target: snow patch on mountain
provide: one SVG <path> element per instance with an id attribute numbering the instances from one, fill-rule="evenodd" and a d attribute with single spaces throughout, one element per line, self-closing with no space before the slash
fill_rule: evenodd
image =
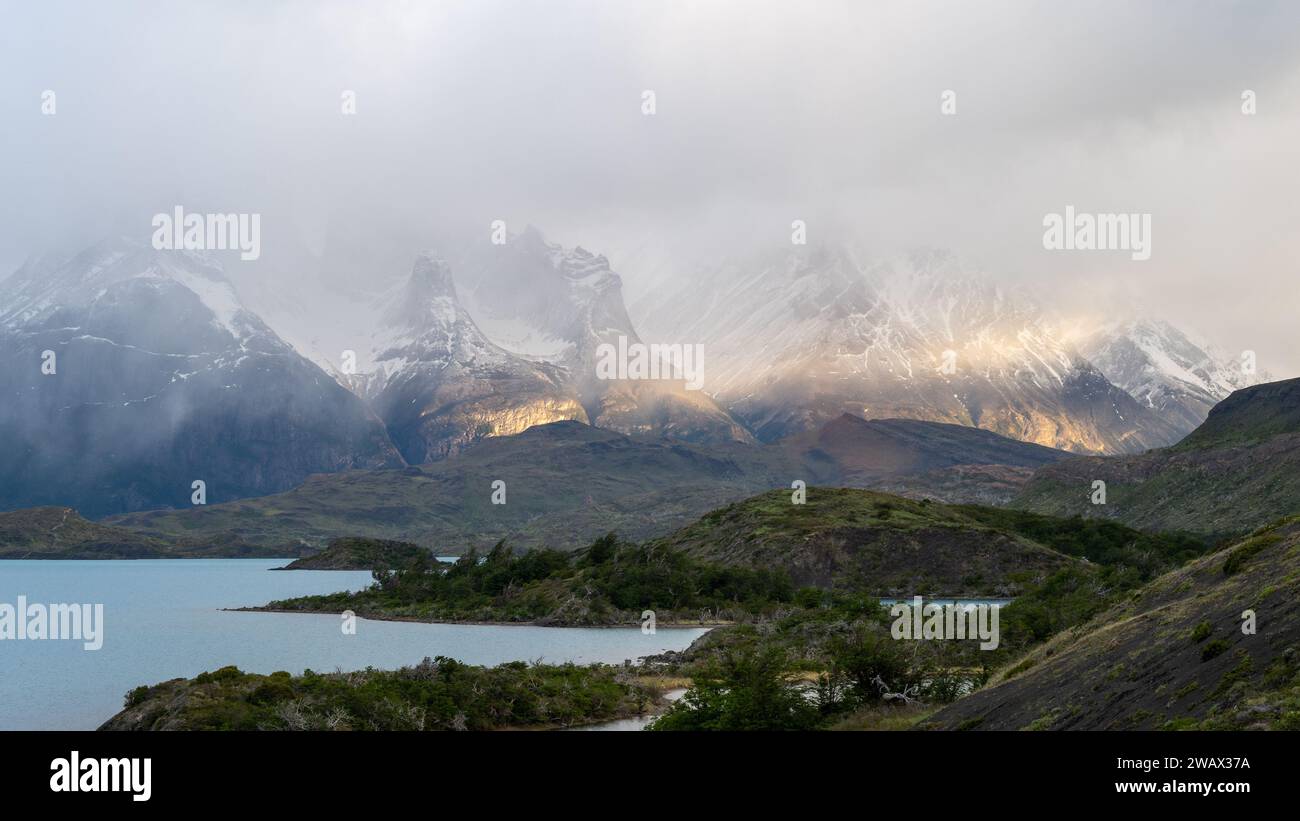
<path id="1" fill-rule="evenodd" d="M 696 272 L 680 291 L 649 295 L 637 305 L 658 338 L 704 344 L 709 363 L 706 387 L 766 440 L 817 425 L 845 411 L 880 418 L 894 416 L 973 425 L 1042 444 L 1086 452 L 1134 450 L 1169 443 L 1181 435 L 1116 388 L 1055 330 L 1042 309 L 1026 292 L 1002 286 L 952 253 L 930 248 L 874 261 L 850 247 L 829 245 L 776 251 Z"/>
<path id="2" fill-rule="evenodd" d="M 403 463 L 379 422 L 358 399 L 301 356 L 243 304 L 215 258 L 194 252 L 156 250 L 145 242 L 113 238 L 64 262 L 27 264 L 7 280 L 0 306 L 0 434 L 0 509 L 52 503 L 72 505 L 90 515 L 188 503 L 191 482 L 202 477 L 212 502 L 288 489 L 313 473 L 357 467 L 397 466 Z"/>
<path id="3" fill-rule="evenodd" d="M 1265 372 L 1247 373 L 1242 358 L 1229 356 L 1215 346 L 1164 320 L 1127 318 L 1110 322 L 1080 334 L 1079 348 L 1108 378 L 1148 408 L 1178 417 L 1187 426 L 1194 427 L 1203 421 L 1211 408 L 1234 391 L 1270 379 Z"/>

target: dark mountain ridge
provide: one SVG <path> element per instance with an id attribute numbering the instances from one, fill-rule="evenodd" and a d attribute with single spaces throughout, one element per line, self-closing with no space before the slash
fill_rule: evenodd
<path id="1" fill-rule="evenodd" d="M 145 512 L 112 518 L 111 523 L 159 538 L 199 537 L 269 545 L 290 544 L 320 548 L 337 536 L 357 536 L 413 542 L 445 554 L 459 554 L 472 545 L 485 549 L 504 537 L 514 547 L 544 546 L 568 550 L 612 530 L 634 541 L 666 534 L 706 512 L 771 488 L 788 488 L 798 479 L 810 485 L 832 475 L 849 482 L 906 481 L 909 472 L 968 458 L 1040 463 L 1066 454 L 959 426 L 940 426 L 942 436 L 928 449 L 925 444 L 930 423 L 837 420 L 812 454 L 803 441 L 763 447 L 734 442 L 695 444 L 629 436 L 571 421 L 535 426 L 518 435 L 484 439 L 452 458 L 401 470 L 352 471 L 313 476 L 298 488 L 272 496 L 186 510 Z M 882 436 L 895 436 L 895 443 L 873 467 L 871 445 Z M 493 482 L 505 482 L 505 504 L 492 504 Z"/>

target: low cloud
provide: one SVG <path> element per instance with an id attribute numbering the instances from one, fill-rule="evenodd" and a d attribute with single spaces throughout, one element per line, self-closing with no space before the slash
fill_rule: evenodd
<path id="1" fill-rule="evenodd" d="M 326 266 L 358 278 L 399 269 L 422 247 L 482 230 L 494 219 L 541 226 L 553 239 L 607 253 L 632 296 L 692 273 L 699 262 L 787 243 L 791 219 L 806 220 L 811 240 L 850 238 L 883 255 L 915 244 L 949 247 L 1006 281 L 1032 286 L 1059 306 L 1096 313 L 1136 303 L 1201 331 L 1227 350 L 1252 349 L 1275 376 L 1300 375 L 1292 323 L 1298 268 L 1293 242 L 1300 164 L 1288 161 L 1300 141 L 1300 7 L 1293 3 L 1191 4 L 1171 2 L 1031 3 L 449 3 L 44 3 L 8 10 L 0 50 L 0 221 L 0 264 L 10 271 L 34 252 L 76 248 L 110 232 L 147 238 L 151 215 L 173 209 L 263 214 L 265 259 L 242 272 L 291 289 L 307 271 Z M 1042 249 L 1042 218 L 1071 206 L 1090 213 L 1151 213 L 1154 251 L 1144 263 L 1120 254 L 1053 254 Z M 939 112 L 944 90 L 955 91 L 956 114 Z M 1256 93 L 1256 114 L 1242 114 L 1241 93 Z M 641 113 L 645 89 L 657 95 L 654 116 Z M 41 113 L 45 90 L 56 93 L 57 113 Z M 343 92 L 354 92 L 356 115 L 340 112 Z"/>

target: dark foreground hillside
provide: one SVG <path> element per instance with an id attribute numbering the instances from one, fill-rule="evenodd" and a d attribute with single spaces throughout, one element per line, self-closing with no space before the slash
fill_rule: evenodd
<path id="1" fill-rule="evenodd" d="M 940 711 L 926 725 L 938 729 L 1300 729 L 1300 518 L 1292 518 L 1164 575 L 1084 625 L 1058 635 L 991 680 L 988 686 Z M 1253 613 L 1255 634 L 1243 633 L 1247 613 Z"/>

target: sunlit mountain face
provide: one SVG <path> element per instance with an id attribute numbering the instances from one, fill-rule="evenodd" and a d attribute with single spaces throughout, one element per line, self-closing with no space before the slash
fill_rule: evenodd
<path id="1" fill-rule="evenodd" d="M 1084 453 L 1134 452 L 1175 442 L 1204 418 L 1208 405 L 1170 416 L 1145 393 L 1129 393 L 1136 380 L 1118 384 L 1096 363 L 1057 332 L 1050 314 L 1026 294 L 1005 288 L 950 253 L 928 250 L 884 260 L 865 260 L 840 247 L 780 252 L 719 266 L 693 278 L 689 289 L 644 301 L 647 322 L 664 336 L 702 341 L 711 356 L 708 389 L 765 441 L 812 427 L 845 412 L 872 418 L 918 418 L 977 426 L 1015 438 Z M 1212 376 L 1204 387 L 1205 396 L 1226 395 L 1230 380 Z M 1094 350 L 1104 352 L 1106 337 L 1094 337 Z M 1202 367 L 1221 371 L 1206 354 Z M 1129 375 L 1117 368 L 1116 379 Z"/>
<path id="2" fill-rule="evenodd" d="M 682 373 L 666 374 L 660 379 L 610 379 L 597 367 L 601 352 L 651 342 L 691 344 L 691 340 L 644 339 L 627 314 L 621 277 L 611 269 L 608 260 L 581 247 L 565 248 L 547 241 L 537 229 L 530 227 L 501 246 L 477 244 L 458 263 L 470 297 L 467 301 L 477 321 L 503 344 L 522 355 L 537 357 L 564 367 L 593 424 L 626 433 L 670 437 L 693 442 L 754 441 L 748 430 L 704 391 L 693 389 Z"/>
<path id="3" fill-rule="evenodd" d="M 70 260 L 34 260 L 10 278 L 0 313 L 5 355 L 3 427 L 6 437 L 4 505 L 69 504 L 95 515 L 186 503 L 194 480 L 207 482 L 216 500 L 283 491 L 315 472 L 432 462 L 453 456 L 485 438 L 514 435 L 536 425 L 569 420 L 634 435 L 696 443 L 776 441 L 842 416 L 928 420 L 983 428 L 1012 438 L 1081 453 L 1131 453 L 1174 443 L 1203 420 L 1210 406 L 1258 377 L 1169 322 L 1147 319 L 1117 322 L 1066 338 L 1040 304 L 942 251 L 927 250 L 883 260 L 863 258 L 846 248 L 826 247 L 755 256 L 716 267 L 639 305 L 635 324 L 624 303 L 622 279 L 599 253 L 553 244 L 531 227 L 501 244 L 469 243 L 420 254 L 406 273 L 331 318 L 306 296 L 296 310 L 291 294 L 269 302 L 268 320 L 240 298 L 215 257 L 121 239 L 100 243 Z M 701 353 L 698 385 L 670 371 L 652 379 L 600 372 L 602 354 L 649 342 L 686 346 Z M 54 352 L 57 373 L 41 372 L 44 352 Z"/>
<path id="4" fill-rule="evenodd" d="M 416 260 L 408 285 L 385 311 L 371 356 L 376 366 L 362 393 L 372 402 L 407 461 L 416 464 L 445 457 L 486 436 L 516 434 L 534 425 L 566 420 L 588 421 L 574 393 L 566 387 L 565 373 L 555 366 L 518 357 L 489 341 L 459 304 L 449 268 L 443 260 L 427 254 Z"/>

